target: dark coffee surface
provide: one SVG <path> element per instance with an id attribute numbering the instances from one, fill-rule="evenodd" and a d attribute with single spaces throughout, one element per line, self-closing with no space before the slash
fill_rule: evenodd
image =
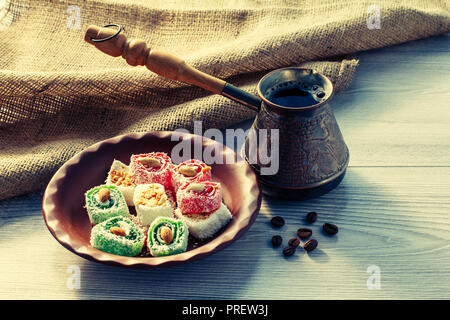
<path id="1" fill-rule="evenodd" d="M 268 90 L 265 95 L 268 100 L 278 105 L 289 107 L 306 107 L 311 106 L 317 104 L 321 102 L 325 96 L 322 88 L 316 85 L 311 87 L 305 85 L 301 83 L 295 82 L 290 81 L 276 85 Z"/>

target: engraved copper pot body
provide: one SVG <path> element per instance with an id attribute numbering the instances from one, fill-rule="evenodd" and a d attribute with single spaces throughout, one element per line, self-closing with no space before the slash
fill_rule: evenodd
<path id="1" fill-rule="evenodd" d="M 254 121 L 249 135 L 246 139 L 241 152 L 243 156 L 258 174 L 261 187 L 265 194 L 279 197 L 303 199 L 315 197 L 327 192 L 337 186 L 343 178 L 349 161 L 349 152 L 329 103 L 333 95 L 334 90 L 332 82 L 325 76 L 310 69 L 296 68 L 284 68 L 273 71 L 261 79 L 257 87 L 259 97 L 262 101 L 260 109 Z M 274 103 L 268 99 L 270 90 L 277 86 L 294 82 L 305 88 L 319 88 L 322 99 L 315 104 L 304 107 L 283 106 Z M 264 154 L 270 155 L 271 162 L 278 160 L 278 170 L 264 174 L 264 170 L 274 163 L 263 162 L 258 155 L 264 145 Z M 252 153 L 252 148 L 256 150 L 257 158 Z M 264 135 L 259 134 L 263 131 Z"/>

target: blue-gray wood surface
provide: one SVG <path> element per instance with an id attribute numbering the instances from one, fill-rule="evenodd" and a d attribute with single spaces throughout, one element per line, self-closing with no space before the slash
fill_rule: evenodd
<path id="1" fill-rule="evenodd" d="M 151 270 L 128 270 L 87 261 L 69 252 L 56 242 L 45 227 L 41 211 L 41 192 L 0 201 L 0 298 L 77 299 L 115 298 L 172 299 L 362 299 L 381 298 L 389 299 L 450 299 L 450 36 L 441 36 L 358 54 L 360 65 L 350 87 L 334 97 L 333 109 L 351 153 L 350 165 L 345 178 L 340 186 L 323 197 L 304 202 L 281 201 L 264 199 L 260 213 L 252 228 L 239 240 L 221 252 L 199 261 L 175 267 Z M 281 248 L 273 249 L 269 243 L 272 234 L 281 234 L 286 242 L 303 223 L 304 214 L 312 210 L 319 212 L 319 218 L 312 228 L 319 243 L 318 249 L 307 255 L 302 249 L 289 259 L 283 257 Z M 324 221 L 339 225 L 340 231 L 336 237 L 328 237 L 319 230 Z M 288 224 L 279 230 L 273 229 L 268 221 L 275 215 L 283 216 Z M 72 271 L 79 268 L 81 277 L 80 288 L 70 287 Z M 373 286 L 371 270 L 379 270 L 379 287 Z M 248 122 L 239 126 L 247 128 Z"/>

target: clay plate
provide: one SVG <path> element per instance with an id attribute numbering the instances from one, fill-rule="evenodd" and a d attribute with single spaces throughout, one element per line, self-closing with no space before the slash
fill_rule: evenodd
<path id="1" fill-rule="evenodd" d="M 208 164 L 212 167 L 213 180 L 218 181 L 222 184 L 224 201 L 233 215 L 232 221 L 209 241 L 190 244 L 187 251 L 181 254 L 163 257 L 126 257 L 106 253 L 91 247 L 89 242 L 91 226 L 84 205 L 84 193 L 92 187 L 104 183 L 112 161 L 116 159 L 128 164 L 131 154 L 135 154 L 159 151 L 171 154 L 172 148 L 181 141 L 171 141 L 172 132 L 157 131 L 148 133 L 123 135 L 102 141 L 89 147 L 66 162 L 55 174 L 46 188 L 43 199 L 43 215 L 47 226 L 52 235 L 66 248 L 80 256 L 87 259 L 112 265 L 127 267 L 146 268 L 176 265 L 206 257 L 226 247 L 239 238 L 248 230 L 256 218 L 261 204 L 261 193 L 256 176 L 247 163 L 231 149 L 218 142 L 200 136 L 184 133 L 177 133 L 182 139 L 184 144 L 191 153 L 182 154 L 184 159 L 197 158 L 195 152 L 207 150 L 216 159 L 234 159 L 233 163 L 217 161 Z"/>

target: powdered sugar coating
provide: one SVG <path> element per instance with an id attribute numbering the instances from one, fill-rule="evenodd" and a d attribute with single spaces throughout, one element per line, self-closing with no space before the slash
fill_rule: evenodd
<path id="1" fill-rule="evenodd" d="M 144 184 L 157 183 L 162 184 L 166 189 L 170 189 L 172 186 L 172 175 L 173 165 L 171 160 L 169 156 L 165 153 L 152 152 L 152 153 L 132 155 L 130 159 L 130 174 L 133 180 L 136 185 L 140 184 Z M 158 160 L 161 164 L 159 167 L 152 167 L 148 166 L 140 161 L 146 158 L 153 158 Z"/>
<path id="2" fill-rule="evenodd" d="M 129 167 L 120 161 L 115 159 L 112 164 L 109 172 L 106 179 L 105 184 L 108 185 L 115 185 L 122 193 L 125 199 L 128 206 L 134 206 L 133 200 L 133 196 L 135 188 L 135 184 L 131 180 L 132 180 L 129 174 Z"/>
<path id="3" fill-rule="evenodd" d="M 140 254 L 145 244 L 146 236 L 138 226 L 133 223 L 130 219 L 121 216 L 117 216 L 108 219 L 98 224 L 91 229 L 90 243 L 93 247 L 105 252 L 118 255 L 127 256 L 136 256 Z M 125 231 L 126 235 L 122 236 L 111 233 L 111 227 L 119 227 Z"/>
<path id="4" fill-rule="evenodd" d="M 123 195 L 116 185 L 101 185 L 92 188 L 86 192 L 85 197 L 85 207 L 87 211 L 91 224 L 95 225 L 115 216 L 129 216 L 129 209 L 126 203 L 126 201 Z M 102 202 L 99 198 L 99 192 L 103 189 L 109 189 L 110 195 L 106 202 Z"/>
<path id="5" fill-rule="evenodd" d="M 180 209 L 175 210 L 175 216 L 182 221 L 187 225 L 189 230 L 189 234 L 196 238 L 201 240 L 205 239 L 210 238 L 231 221 L 233 216 L 225 204 L 221 203 L 219 208 L 210 214 L 206 216 L 201 214 L 188 214 L 188 215 L 181 213 Z"/>
<path id="6" fill-rule="evenodd" d="M 141 184 L 136 187 L 133 200 L 136 208 L 137 216 L 140 222 L 144 225 L 150 225 L 157 217 L 161 216 L 172 217 L 173 215 L 173 205 L 171 199 L 167 193 L 166 195 L 165 188 L 160 184 L 154 183 L 152 184 Z"/>
<path id="7" fill-rule="evenodd" d="M 197 181 L 211 181 L 211 168 L 201 161 L 196 159 L 191 159 L 181 163 L 173 167 L 172 183 L 174 191 L 177 192 L 179 187 L 187 183 Z M 184 166 L 188 166 L 194 168 L 196 172 L 196 175 L 191 177 L 184 175 L 178 171 Z"/>
<path id="8" fill-rule="evenodd" d="M 179 188 L 176 196 L 178 205 L 178 207 L 183 214 L 210 214 L 219 208 L 222 202 L 222 191 L 220 183 L 209 181 L 204 181 L 200 182 L 191 182 L 184 185 Z M 202 185 L 205 189 L 201 191 L 190 190 L 189 185 L 194 184 Z"/>
<path id="9" fill-rule="evenodd" d="M 177 254 L 186 251 L 188 242 L 188 236 L 189 234 L 187 225 L 182 221 L 169 217 L 159 217 L 153 221 L 149 229 L 148 234 L 148 239 L 147 243 L 148 249 L 152 256 L 164 256 L 168 255 Z M 173 232 L 173 236 L 171 242 L 167 244 L 162 240 L 161 233 L 161 227 L 168 227 Z"/>

